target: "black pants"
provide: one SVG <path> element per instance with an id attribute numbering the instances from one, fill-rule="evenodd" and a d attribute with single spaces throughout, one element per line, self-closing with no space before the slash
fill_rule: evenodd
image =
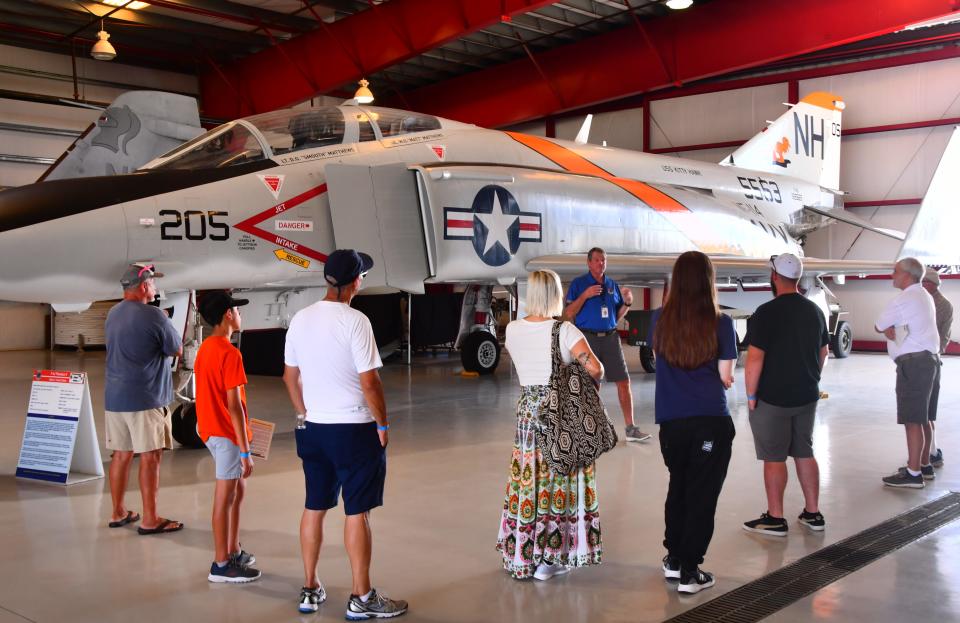
<path id="1" fill-rule="evenodd" d="M 714 518 L 718 498 L 727 473 L 735 430 L 731 417 L 693 417 L 662 423 L 659 436 L 662 455 L 670 474 L 669 488 L 665 505 L 665 546 L 669 555 L 679 557 L 682 568 L 693 571 L 702 561 L 714 532 Z"/>

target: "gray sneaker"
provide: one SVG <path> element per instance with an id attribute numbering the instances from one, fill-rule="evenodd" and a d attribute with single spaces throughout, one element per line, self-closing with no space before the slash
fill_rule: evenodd
<path id="1" fill-rule="evenodd" d="M 242 549 L 237 553 L 231 554 L 229 558 L 241 566 L 247 567 L 256 564 L 256 559 L 254 555 Z"/>
<path id="2" fill-rule="evenodd" d="M 938 468 L 942 467 L 944 462 L 943 458 L 943 454 L 942 450 L 938 448 L 935 453 L 930 453 L 930 461 L 934 468 Z"/>
<path id="3" fill-rule="evenodd" d="M 321 583 L 317 588 L 302 587 L 300 595 L 298 605 L 299 612 L 304 613 L 310 613 L 317 612 L 320 604 L 326 600 L 326 595 L 324 587 Z"/>
<path id="4" fill-rule="evenodd" d="M 899 488 L 915 488 L 922 489 L 925 485 L 923 475 L 919 474 L 915 476 L 910 475 L 906 468 L 902 468 L 895 473 L 882 479 L 884 485 Z"/>
<path id="5" fill-rule="evenodd" d="M 636 425 L 630 425 L 625 427 L 625 438 L 627 442 L 642 442 L 651 439 L 652 435 L 641 431 Z"/>
<path id="6" fill-rule="evenodd" d="M 934 480 L 936 477 L 933 464 L 928 464 L 930 465 L 921 466 L 921 474 L 924 480 Z"/>
<path id="7" fill-rule="evenodd" d="M 345 618 L 352 621 L 376 618 L 391 618 L 406 614 L 409 604 L 403 600 L 394 600 L 380 594 L 373 588 L 369 599 L 365 602 L 357 595 L 351 595 L 347 607 Z"/>

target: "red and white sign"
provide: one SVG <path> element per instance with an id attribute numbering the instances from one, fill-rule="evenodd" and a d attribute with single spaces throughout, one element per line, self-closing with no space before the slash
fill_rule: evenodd
<path id="1" fill-rule="evenodd" d="M 275 231 L 304 231 L 313 232 L 313 221 L 299 220 L 278 220 L 274 222 Z"/>
<path id="2" fill-rule="evenodd" d="M 275 199 L 279 199 L 279 194 L 282 187 L 285 175 L 262 175 L 258 174 L 258 178 L 264 183 Z"/>
<path id="3" fill-rule="evenodd" d="M 434 152 L 438 159 L 441 161 L 445 160 L 446 147 L 443 145 L 429 145 L 430 149 Z"/>

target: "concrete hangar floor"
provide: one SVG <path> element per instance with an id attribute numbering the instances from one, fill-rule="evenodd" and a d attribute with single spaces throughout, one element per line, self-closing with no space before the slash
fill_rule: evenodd
<path id="1" fill-rule="evenodd" d="M 945 450 L 946 464 L 923 491 L 883 488 L 879 480 L 905 461 L 904 433 L 894 422 L 893 364 L 883 355 L 856 355 L 844 360 L 830 359 L 822 388 L 830 394 L 819 408 L 815 442 L 822 473 L 821 505 L 829 526 L 823 534 L 811 534 L 794 520 L 803 502 L 792 470 L 785 503 L 791 530 L 787 539 L 748 534 L 739 525 L 765 509 L 760 463 L 755 460 L 746 412 L 741 369 L 730 397 L 738 432 L 729 474 L 717 511 L 717 528 L 704 568 L 717 574 L 717 587 L 682 598 L 661 576 L 663 505 L 668 477 L 656 443 L 622 445 L 601 458 L 597 469 L 604 552 L 602 566 L 578 570 L 547 582 L 511 580 L 502 569 L 494 547 L 514 427 L 514 405 L 520 390 L 507 357 L 495 376 L 471 380 L 453 376 L 459 362 L 445 356 L 416 358 L 412 367 L 391 362 L 382 370 L 392 427 L 385 506 L 373 513 L 374 540 L 373 585 L 412 604 L 405 621 L 661 621 L 710 600 L 843 539 L 960 488 L 960 425 L 953 421 L 960 405 L 960 360 L 948 358 L 944 364 L 939 443 Z M 206 450 L 175 450 L 164 455 L 161 478 L 160 513 L 185 522 L 186 529 L 176 534 L 140 537 L 133 528 L 107 529 L 110 494 L 106 479 L 64 488 L 19 481 L 13 478 L 33 368 L 85 370 L 90 374 L 95 416 L 102 449 L 103 352 L 30 352 L 0 353 L 0 607 L 0 623 L 79 621 L 342 621 L 350 586 L 348 563 L 342 543 L 342 506 L 329 514 L 320 568 L 329 598 L 316 615 L 298 615 L 295 604 L 302 579 L 297 527 L 303 501 L 302 476 L 293 441 L 293 417 L 279 378 L 252 377 L 248 388 L 251 415 L 278 422 L 278 433 L 268 462 L 258 462 L 249 486 L 241 534 L 244 547 L 255 553 L 264 578 L 248 586 L 212 585 L 205 580 L 212 554 L 210 519 L 214 466 Z M 879 623 L 913 620 L 952 621 L 960 609 L 960 523 L 954 521 L 771 615 L 767 621 L 864 620 Z M 652 404 L 655 377 L 643 373 L 633 348 L 628 351 L 640 427 L 653 433 Z M 620 426 L 615 388 L 605 386 L 603 395 Z M 141 509 L 137 490 L 128 495 L 130 509 Z"/>

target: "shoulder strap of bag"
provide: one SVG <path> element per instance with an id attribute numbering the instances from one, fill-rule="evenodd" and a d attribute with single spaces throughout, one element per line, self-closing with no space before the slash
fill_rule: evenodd
<path id="1" fill-rule="evenodd" d="M 556 375 L 558 372 L 562 364 L 562 360 L 559 343 L 559 333 L 562 325 L 562 321 L 555 321 L 552 329 L 551 346 L 552 368 L 552 375 Z"/>

